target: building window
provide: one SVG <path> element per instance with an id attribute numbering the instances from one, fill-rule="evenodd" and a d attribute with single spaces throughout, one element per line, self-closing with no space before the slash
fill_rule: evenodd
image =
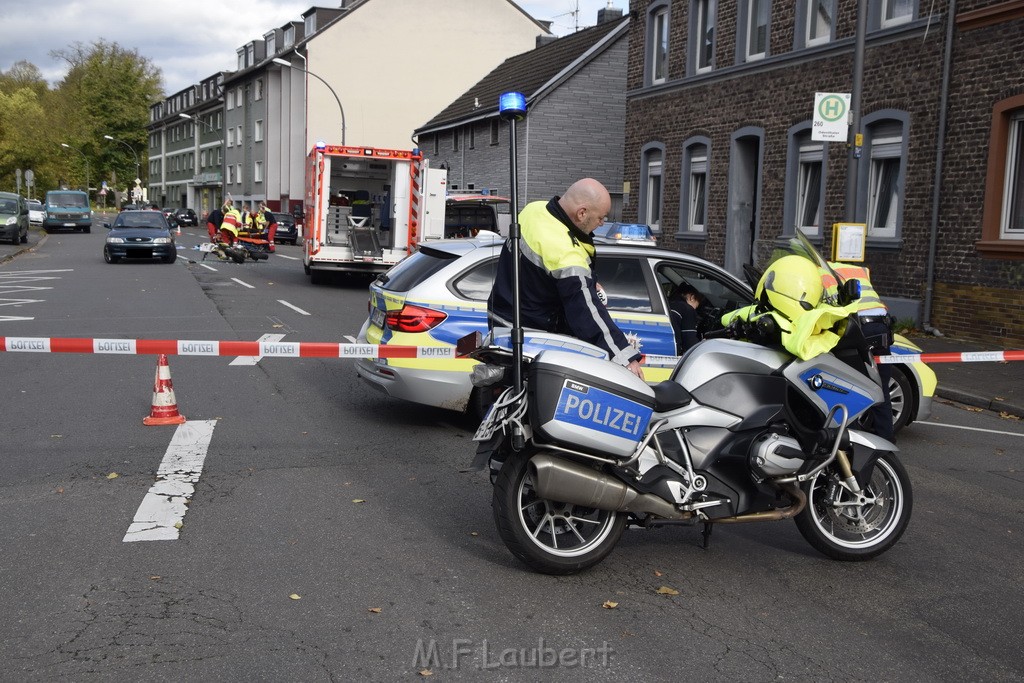
<path id="1" fill-rule="evenodd" d="M 436 157 L 439 153 L 439 134 L 435 133 L 432 137 L 432 144 L 433 150 L 432 154 Z"/>
<path id="2" fill-rule="evenodd" d="M 240 86 L 236 89 L 235 94 L 236 106 L 240 108 L 242 107 L 245 101 L 244 97 L 243 88 Z"/>
<path id="3" fill-rule="evenodd" d="M 255 83 L 255 94 L 254 99 L 258 101 L 263 99 L 263 79 L 257 79 Z"/>
<path id="4" fill-rule="evenodd" d="M 265 37 L 266 51 L 267 56 L 270 57 L 276 54 L 276 34 L 272 32 Z"/>
<path id="5" fill-rule="evenodd" d="M 902 208 L 906 170 L 906 134 L 909 118 L 905 113 L 892 110 L 882 110 L 864 118 L 865 148 L 862 162 L 859 170 L 858 213 L 867 225 L 868 239 L 895 240 L 899 238 L 902 219 Z"/>
<path id="6" fill-rule="evenodd" d="M 238 146 L 242 146 L 244 141 L 243 130 L 242 126 L 240 124 L 236 130 L 236 141 Z"/>
<path id="7" fill-rule="evenodd" d="M 649 10 L 647 27 L 648 33 L 648 83 L 657 84 L 665 82 L 668 76 L 669 8 L 665 2 L 656 5 Z"/>
<path id="8" fill-rule="evenodd" d="M 914 11 L 914 0 L 881 0 L 881 5 L 880 26 L 884 28 L 905 23 L 913 19 Z"/>
<path id="9" fill-rule="evenodd" d="M 658 143 L 651 145 L 642 152 L 642 156 L 640 210 L 639 216 L 656 232 L 660 231 L 663 192 L 662 177 L 664 150 L 663 145 Z"/>
<path id="10" fill-rule="evenodd" d="M 288 27 L 284 29 L 283 36 L 283 48 L 286 49 L 290 47 L 294 44 L 295 32 L 294 26 L 289 25 Z"/>
<path id="11" fill-rule="evenodd" d="M 253 180 L 258 183 L 263 181 L 263 161 L 257 161 L 254 165 L 254 169 Z"/>
<path id="12" fill-rule="evenodd" d="M 816 236 L 820 234 L 821 226 L 821 211 L 823 155 L 823 143 L 810 143 L 799 147 L 799 161 L 797 179 L 796 221 L 794 227 L 798 228 L 807 235 Z"/>
<path id="13" fill-rule="evenodd" d="M 236 164 L 236 184 L 243 184 L 242 165 L 240 162 L 239 164 Z"/>
<path id="14" fill-rule="evenodd" d="M 494 146 L 499 144 L 499 121 L 496 119 L 490 122 L 490 145 Z"/>
<path id="15" fill-rule="evenodd" d="M 225 96 L 225 100 L 226 110 L 231 111 L 234 106 L 233 95 L 233 91 L 229 90 Z"/>
<path id="16" fill-rule="evenodd" d="M 228 128 L 226 136 L 226 144 L 230 149 L 234 144 L 234 128 Z"/>
<path id="17" fill-rule="evenodd" d="M 233 167 L 229 165 L 226 170 L 227 171 L 226 180 L 226 184 L 233 184 Z"/>
<path id="18" fill-rule="evenodd" d="M 475 126 L 471 123 L 468 128 L 468 149 L 475 149 Z"/>
<path id="19" fill-rule="evenodd" d="M 246 47 L 246 66 L 252 66 L 255 62 L 255 58 L 254 45 L 251 44 Z"/>
<path id="20" fill-rule="evenodd" d="M 692 64 L 692 73 L 703 73 L 711 70 L 714 64 L 715 32 L 716 0 L 692 0 L 691 11 L 691 48 L 690 60 Z"/>
<path id="21" fill-rule="evenodd" d="M 304 18 L 304 35 L 309 38 L 316 30 L 316 13 L 312 13 Z"/>
<path id="22" fill-rule="evenodd" d="M 833 35 L 835 20 L 835 0 L 804 0 L 799 16 L 802 26 L 798 27 L 799 34 L 803 37 L 802 47 L 809 47 L 827 43 L 833 40 Z"/>
<path id="23" fill-rule="evenodd" d="M 683 148 L 683 159 L 681 197 L 681 206 L 686 208 L 682 215 L 681 232 L 704 233 L 706 224 L 708 163 L 710 144 L 710 139 L 701 137 L 685 141 Z"/>
<path id="24" fill-rule="evenodd" d="M 254 142 L 259 142 L 263 140 L 263 120 L 256 120 L 254 124 Z"/>
<path id="25" fill-rule="evenodd" d="M 768 47 L 770 4 L 770 0 L 747 0 L 745 9 L 741 15 L 742 29 L 739 34 L 745 37 L 742 51 L 739 56 L 744 61 L 752 61 L 764 58 L 768 53 Z"/>
<path id="26" fill-rule="evenodd" d="M 982 219 L 982 238 L 977 244 L 978 251 L 985 256 L 999 258 L 1019 258 L 1024 255 L 1024 93 L 998 102 L 994 107 L 989 139 L 987 169 Z"/>
<path id="27" fill-rule="evenodd" d="M 217 111 L 215 121 L 216 121 L 215 126 L 217 130 L 220 130 L 222 127 L 221 113 Z"/>
<path id="28" fill-rule="evenodd" d="M 453 151 L 457 152 L 460 151 L 461 135 L 461 129 L 453 129 Z"/>
<path id="29" fill-rule="evenodd" d="M 205 168 L 207 164 L 207 151 L 204 150 L 200 152 L 200 167 Z"/>
<path id="30" fill-rule="evenodd" d="M 244 59 L 244 50 L 237 50 L 237 70 L 240 71 L 245 68 Z"/>
<path id="31" fill-rule="evenodd" d="M 1006 151 L 1006 167 L 1004 177 L 1000 239 L 1024 240 L 1024 110 L 1015 114 L 1011 120 Z"/>

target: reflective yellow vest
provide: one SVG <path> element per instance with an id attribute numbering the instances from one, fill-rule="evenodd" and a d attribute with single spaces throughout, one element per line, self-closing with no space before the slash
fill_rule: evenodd
<path id="1" fill-rule="evenodd" d="M 860 281 L 861 291 L 861 297 L 855 302 L 857 311 L 867 311 L 875 309 L 882 309 L 887 312 L 887 308 L 870 281 L 868 269 L 861 266 L 838 262 L 829 262 L 829 265 L 844 282 L 851 279 L 856 279 Z M 825 289 L 825 298 L 832 303 L 838 300 L 838 284 L 832 274 L 825 272 L 822 277 L 822 282 Z M 885 314 L 880 310 L 878 314 Z"/>

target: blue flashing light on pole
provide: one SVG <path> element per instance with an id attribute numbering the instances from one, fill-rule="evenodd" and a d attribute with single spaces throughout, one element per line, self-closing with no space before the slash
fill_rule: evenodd
<path id="1" fill-rule="evenodd" d="M 501 94 L 499 98 L 499 115 L 506 120 L 518 120 L 523 118 L 526 113 L 526 98 L 522 93 L 516 92 L 507 92 Z"/>

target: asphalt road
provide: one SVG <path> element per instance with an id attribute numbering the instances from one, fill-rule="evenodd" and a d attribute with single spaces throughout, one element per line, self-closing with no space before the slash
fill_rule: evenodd
<path id="1" fill-rule="evenodd" d="M 178 409 L 193 423 L 213 422 L 212 438 L 176 541 L 123 541 L 178 428 L 142 426 L 151 406 L 155 356 L 0 353 L 0 642 L 0 679 L 24 681 L 257 680 L 329 681 L 410 679 L 429 669 L 433 679 L 557 680 L 848 681 L 1024 680 L 1022 572 L 1024 425 L 940 403 L 931 423 L 915 425 L 901 434 L 900 446 L 914 485 L 915 515 L 902 542 L 871 563 L 835 563 L 814 552 L 790 522 L 719 527 L 706 551 L 695 526 L 627 532 L 617 550 L 597 568 L 572 578 L 531 574 L 506 551 L 493 527 L 486 476 L 463 471 L 472 457 L 471 424 L 456 415 L 393 401 L 358 382 L 349 360 L 270 358 L 249 365 L 218 357 L 170 357 Z M 0 265 L 0 336 L 251 340 L 277 333 L 287 341 L 343 342 L 356 334 L 366 313 L 366 280 L 350 280 L 313 288 L 302 272 L 299 247 L 281 246 L 268 262 L 243 265 L 187 262 L 202 233 L 186 227 L 177 264 L 102 262 L 102 227 L 89 234 L 52 234 L 39 248 Z"/>

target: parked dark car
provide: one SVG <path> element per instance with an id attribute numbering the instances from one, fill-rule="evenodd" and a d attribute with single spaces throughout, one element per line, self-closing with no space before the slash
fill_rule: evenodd
<path id="1" fill-rule="evenodd" d="M 110 231 L 105 241 L 103 252 L 106 263 L 116 263 L 125 258 L 136 259 L 159 259 L 165 263 L 174 263 L 177 255 L 177 249 L 168 221 L 160 211 L 148 210 L 125 210 L 118 214 L 113 223 L 104 223 L 104 227 Z"/>
<path id="2" fill-rule="evenodd" d="M 194 210 L 190 208 L 179 208 L 174 212 L 174 216 L 180 225 L 187 226 L 197 226 L 199 221 L 197 216 Z"/>
<path id="3" fill-rule="evenodd" d="M 29 212 L 28 205 L 23 197 L 15 193 L 0 192 L 0 238 L 7 239 L 13 244 L 23 243 L 27 242 L 27 238 L 29 226 Z"/>
<path id="4" fill-rule="evenodd" d="M 298 232 L 295 219 L 290 213 L 273 213 L 278 225 L 275 235 L 275 243 L 287 243 L 293 245 L 297 244 L 298 238 Z"/>

